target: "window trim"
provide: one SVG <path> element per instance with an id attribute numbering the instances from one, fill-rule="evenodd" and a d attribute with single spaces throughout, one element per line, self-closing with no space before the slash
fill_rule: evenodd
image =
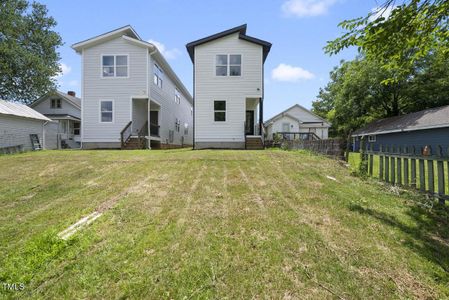
<path id="1" fill-rule="evenodd" d="M 213 73 L 214 75 L 214 77 L 221 78 L 239 78 L 243 77 L 243 54 L 239 53 L 217 53 L 219 54 L 215 54 L 214 59 L 215 60 Z M 230 73 L 231 62 L 230 61 L 230 56 L 233 55 L 240 55 L 241 60 L 240 65 L 240 75 L 235 75 L 231 76 Z M 216 70 L 216 68 L 220 66 L 225 66 L 223 65 L 217 65 L 217 56 L 220 55 L 226 55 L 227 57 L 227 66 L 226 64 L 227 75 L 223 76 L 217 75 Z M 239 66 L 237 65 L 231 65 L 233 66 Z"/>
<path id="2" fill-rule="evenodd" d="M 130 65 L 129 54 L 122 54 L 118 53 L 120 54 L 101 54 L 100 61 L 100 78 L 103 79 L 125 79 L 130 78 L 130 69 L 131 71 Z M 105 57 L 106 56 L 113 56 L 114 58 L 114 76 L 104 76 L 103 73 L 103 57 Z M 116 57 L 119 56 L 126 56 L 127 58 L 127 76 L 116 76 L 117 72 Z M 122 66 L 124 65 L 119 65 Z"/>
<path id="3" fill-rule="evenodd" d="M 163 89 L 164 83 L 164 78 L 162 77 L 164 74 L 164 72 L 162 68 L 155 62 L 153 64 L 153 85 L 156 85 L 158 88 Z M 154 82 L 155 75 L 158 79 L 158 83 L 160 79 L 161 84 L 160 86 Z M 161 72 L 161 76 L 157 75 L 156 73 L 156 69 L 157 69 Z"/>
<path id="4" fill-rule="evenodd" d="M 174 99 L 175 103 L 179 105 L 181 102 L 181 94 L 178 88 L 175 87 L 175 95 Z"/>
<path id="5" fill-rule="evenodd" d="M 222 124 L 227 122 L 227 100 L 214 100 L 213 103 L 213 122 L 215 123 Z M 215 113 L 217 112 L 224 112 L 225 114 L 225 120 L 223 121 L 216 121 L 215 118 Z M 215 102 L 219 102 L 217 101 L 224 102 L 225 102 L 225 110 L 215 110 Z"/>
<path id="6" fill-rule="evenodd" d="M 113 124 L 115 121 L 115 103 L 113 99 L 100 99 L 99 102 L 99 123 L 104 124 Z M 102 115 L 101 106 L 102 102 L 112 102 L 112 119 L 109 123 L 109 121 L 102 121 Z"/>
<path id="7" fill-rule="evenodd" d="M 59 98 L 52 98 L 54 99 L 50 99 L 50 109 L 62 109 L 62 100 Z M 59 101 L 54 104 L 57 104 L 59 102 L 59 108 L 58 105 L 53 106 L 53 101 Z"/>

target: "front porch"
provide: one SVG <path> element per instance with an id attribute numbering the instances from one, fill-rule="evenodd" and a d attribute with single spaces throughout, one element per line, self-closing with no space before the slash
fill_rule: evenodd
<path id="1" fill-rule="evenodd" d="M 131 120 L 123 129 L 120 134 L 121 136 L 121 149 L 149 149 L 160 144 L 160 113 L 161 105 L 156 101 L 146 98 L 133 98 L 131 106 L 132 107 Z"/>
<path id="2" fill-rule="evenodd" d="M 264 148 L 263 111 L 263 103 L 262 98 L 246 98 L 245 103 L 246 108 L 245 111 L 245 123 L 244 127 L 245 143 L 245 149 L 256 150 Z"/>

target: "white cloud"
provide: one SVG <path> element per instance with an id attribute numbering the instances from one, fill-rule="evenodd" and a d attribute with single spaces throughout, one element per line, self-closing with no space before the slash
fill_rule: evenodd
<path id="1" fill-rule="evenodd" d="M 389 6 L 387 7 L 376 7 L 371 10 L 371 16 L 369 17 L 369 21 L 372 22 L 376 20 L 381 17 L 385 18 L 386 21 L 390 16 L 395 7 L 396 6 Z"/>
<path id="2" fill-rule="evenodd" d="M 71 67 L 67 65 L 64 63 L 60 63 L 60 70 L 61 70 L 57 76 L 55 77 L 59 78 L 68 74 L 71 72 Z"/>
<path id="3" fill-rule="evenodd" d="M 79 84 L 78 80 L 70 80 L 68 83 L 69 86 L 74 87 L 78 86 Z"/>
<path id="4" fill-rule="evenodd" d="M 291 82 L 296 82 L 300 80 L 309 80 L 315 78 L 315 75 L 309 71 L 306 70 L 300 67 L 297 67 L 286 64 L 280 63 L 276 68 L 272 70 L 272 72 L 271 76 L 273 80 Z"/>
<path id="5" fill-rule="evenodd" d="M 337 2 L 337 0 L 289 0 L 284 2 L 281 8 L 286 16 L 307 17 L 312 17 L 326 14 L 331 6 Z"/>
<path id="6" fill-rule="evenodd" d="M 166 46 L 162 43 L 151 39 L 147 41 L 156 46 L 161 53 L 163 54 L 166 59 L 174 59 L 178 57 L 181 53 L 181 51 L 180 50 L 176 48 L 170 49 L 166 49 Z"/>

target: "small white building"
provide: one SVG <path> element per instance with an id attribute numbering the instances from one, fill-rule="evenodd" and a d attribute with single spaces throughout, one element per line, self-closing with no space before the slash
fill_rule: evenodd
<path id="1" fill-rule="evenodd" d="M 80 136 L 81 126 L 81 99 L 76 96 L 75 92 L 69 91 L 67 94 L 59 91 L 54 91 L 46 94 L 29 105 L 30 107 L 49 118 L 54 122 L 46 124 L 47 135 L 49 137 L 46 141 L 46 149 L 73 148 L 80 148 L 81 134 Z M 52 132 L 53 133 L 51 137 L 48 135 Z"/>
<path id="2" fill-rule="evenodd" d="M 40 147 L 45 144 L 45 124 L 51 121 L 50 119 L 41 114 L 29 107 L 23 104 L 16 103 L 0 100 L 0 153 L 6 153 L 20 151 L 25 151 L 34 150 L 35 146 L 33 146 L 31 135 L 36 135 L 39 141 Z"/>
<path id="3" fill-rule="evenodd" d="M 271 48 L 271 43 L 246 35 L 246 24 L 192 42 L 186 45 L 188 52 L 193 63 L 194 83 L 194 149 L 209 148 L 234 148 L 241 149 L 245 148 L 258 149 L 263 148 L 263 131 L 264 63 Z"/>
<path id="4" fill-rule="evenodd" d="M 276 134 L 282 134 L 286 139 L 301 138 L 312 136 L 319 139 L 328 139 L 328 131 L 331 126 L 329 122 L 313 113 L 307 109 L 298 104 L 296 104 L 291 107 L 276 115 L 268 120 L 264 123 L 266 130 L 267 140 L 272 141 Z"/>

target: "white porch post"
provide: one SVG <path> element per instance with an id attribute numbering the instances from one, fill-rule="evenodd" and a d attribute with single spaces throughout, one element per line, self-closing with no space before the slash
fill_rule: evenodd
<path id="1" fill-rule="evenodd" d="M 151 102 L 150 98 L 148 98 L 147 111 L 148 119 L 147 117 L 148 123 L 147 123 L 148 141 L 148 149 L 151 149 L 150 127 L 151 117 L 151 112 L 150 114 L 151 108 Z"/>

